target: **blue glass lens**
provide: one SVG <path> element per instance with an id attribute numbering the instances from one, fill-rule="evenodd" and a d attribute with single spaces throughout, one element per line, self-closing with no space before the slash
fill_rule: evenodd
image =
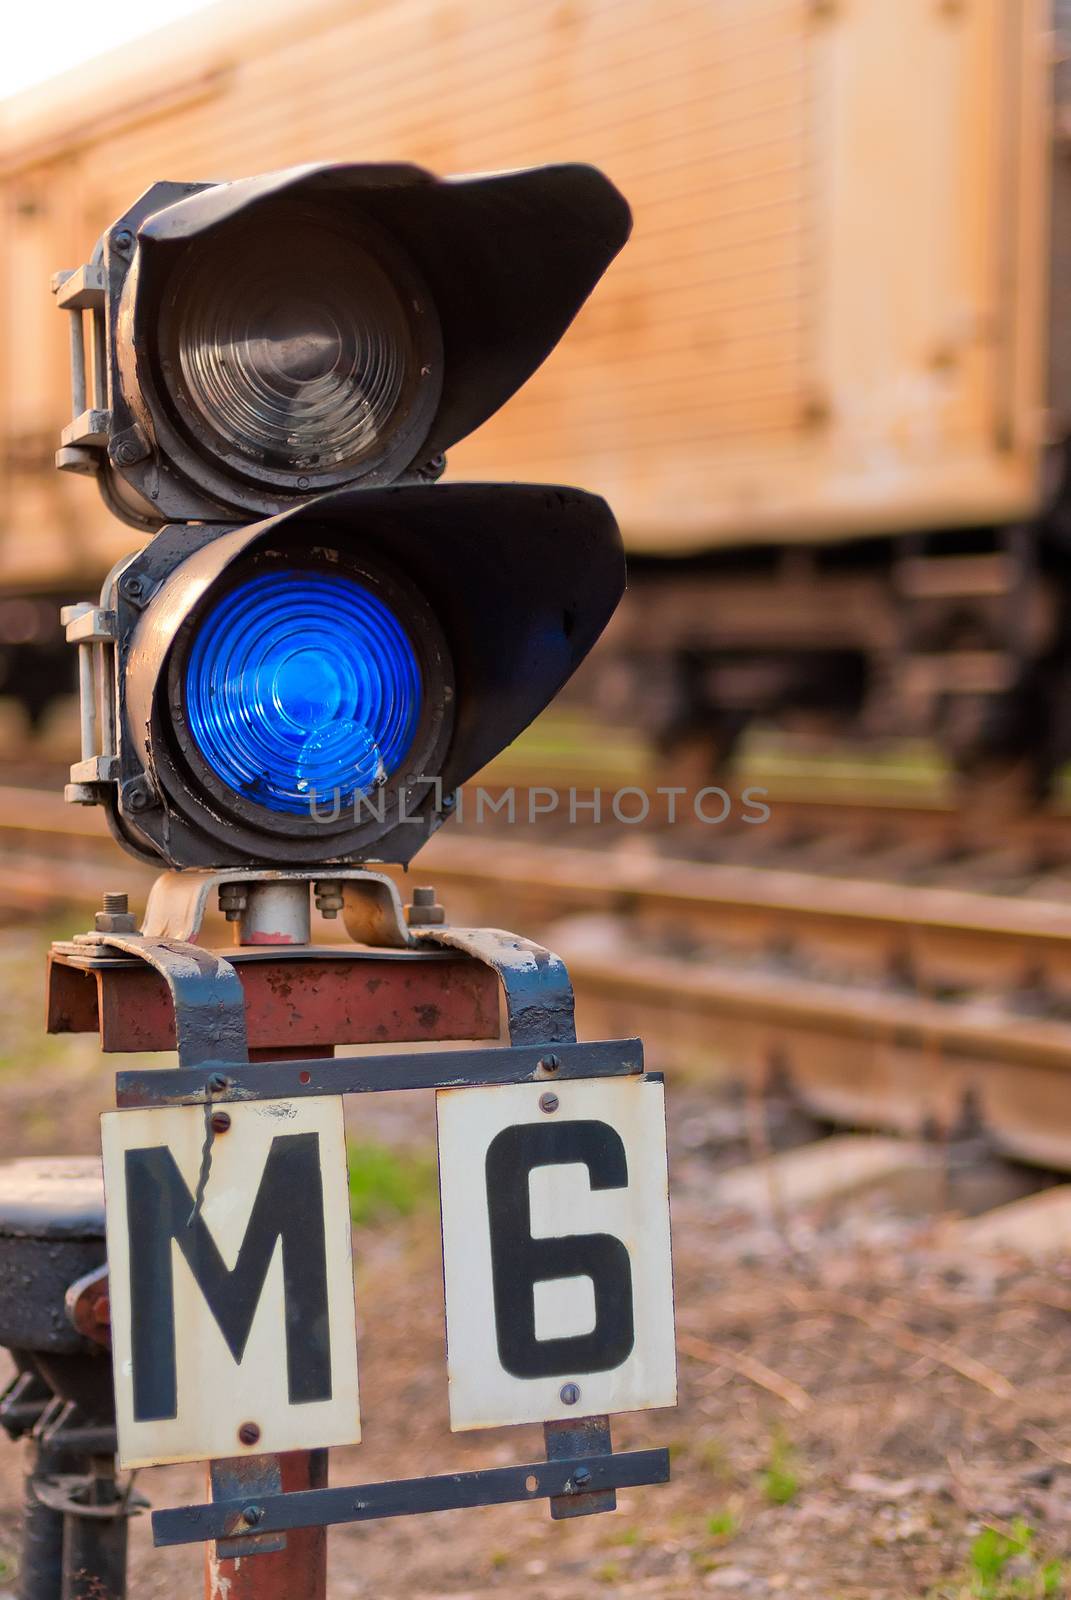
<path id="1" fill-rule="evenodd" d="M 308 815 L 312 793 L 325 803 L 367 793 L 395 772 L 412 744 L 422 704 L 421 675 L 412 644 L 392 610 L 376 595 L 349 577 L 310 571 L 262 574 L 232 589 L 202 620 L 189 655 L 184 681 L 188 728 L 205 762 L 219 780 L 248 799 L 274 811 Z"/>

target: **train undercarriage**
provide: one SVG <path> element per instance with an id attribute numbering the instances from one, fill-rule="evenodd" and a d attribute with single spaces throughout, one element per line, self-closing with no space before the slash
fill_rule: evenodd
<path id="1" fill-rule="evenodd" d="M 603 655 L 595 691 L 602 713 L 621 715 L 626 706 L 668 760 L 686 760 L 713 775 L 728 771 L 748 729 L 758 723 L 877 746 L 894 739 L 926 739 L 944 757 L 966 797 L 995 787 L 1027 807 L 1049 795 L 1055 775 L 1071 755 L 1071 526 L 1055 516 L 1034 526 L 935 533 L 807 547 L 726 551 L 687 561 L 631 560 L 629 592 Z"/>

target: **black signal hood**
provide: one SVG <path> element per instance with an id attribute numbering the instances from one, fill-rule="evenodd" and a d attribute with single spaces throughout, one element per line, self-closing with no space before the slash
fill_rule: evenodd
<path id="1" fill-rule="evenodd" d="M 86 471 L 87 452 L 94 454 L 105 499 L 127 523 L 147 529 L 178 520 L 229 521 L 242 514 L 274 515 L 309 497 L 232 470 L 183 434 L 167 404 L 157 365 L 159 320 L 171 267 L 200 243 L 240 234 L 253 222 L 262 231 L 278 213 L 281 226 L 291 227 L 296 213 L 341 229 L 351 222 L 373 227 L 406 257 L 426 287 L 441 338 L 441 384 L 408 457 L 358 479 L 364 487 L 432 478 L 442 471 L 442 453 L 489 418 L 545 360 L 629 235 L 632 220 L 625 200 L 601 171 L 580 163 L 445 180 L 409 163 L 306 166 L 216 185 L 157 183 L 107 231 L 96 254 L 105 289 L 111 404 L 106 439 L 66 440 L 77 447 L 62 464 Z M 305 288 L 315 293 L 316 259 L 311 258 Z"/>
<path id="2" fill-rule="evenodd" d="M 569 487 L 462 483 L 373 490 L 341 490 L 253 525 L 229 528 L 169 526 L 105 585 L 101 606 L 114 614 L 119 655 L 118 770 L 105 798 L 114 835 L 135 854 L 176 866 L 225 867 L 250 863 L 295 865 L 408 860 L 451 813 L 448 796 L 512 741 L 554 697 L 601 635 L 624 590 L 623 542 L 612 514 L 602 498 Z M 392 577 L 413 587 L 441 642 L 442 670 L 431 660 L 425 694 L 444 708 L 413 773 L 390 798 L 382 821 L 343 813 L 327 821 L 268 813 L 200 787 L 186 748 L 180 675 L 168 670 L 204 606 L 261 561 L 306 563 L 309 557 Z"/>

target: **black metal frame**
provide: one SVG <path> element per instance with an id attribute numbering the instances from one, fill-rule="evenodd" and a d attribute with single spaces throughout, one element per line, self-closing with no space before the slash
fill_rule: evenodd
<path id="1" fill-rule="evenodd" d="M 337 1525 L 396 1516 L 548 1498 L 580 1503 L 614 1490 L 658 1484 L 669 1480 L 669 1452 L 665 1448 L 614 1454 L 579 1456 L 505 1467 L 343 1487 L 235 1498 L 153 1512 L 152 1522 L 156 1546 L 232 1540 L 255 1529 L 258 1536 L 283 1533 L 305 1527 Z"/>
<path id="2" fill-rule="evenodd" d="M 380 1092 L 411 1089 L 441 1089 L 642 1075 L 643 1053 L 639 1038 L 555 1045 L 553 1051 L 541 1046 L 514 1046 L 372 1056 L 265 1062 L 246 1067 L 224 1060 L 206 1060 L 196 1068 L 132 1069 L 116 1073 L 116 1104 L 122 1108 L 224 1103 Z"/>

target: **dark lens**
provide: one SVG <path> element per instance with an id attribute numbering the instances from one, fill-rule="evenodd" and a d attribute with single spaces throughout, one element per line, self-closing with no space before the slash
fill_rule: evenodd
<path id="1" fill-rule="evenodd" d="M 430 311 L 419 295 L 399 286 L 398 263 L 382 261 L 376 243 L 290 215 L 198 241 L 170 286 L 163 338 L 165 353 L 164 378 L 181 415 L 194 434 L 226 459 L 240 458 L 285 476 L 360 476 L 382 462 L 406 438 L 416 451 L 428 426 L 428 380 L 434 380 L 428 346 Z"/>

